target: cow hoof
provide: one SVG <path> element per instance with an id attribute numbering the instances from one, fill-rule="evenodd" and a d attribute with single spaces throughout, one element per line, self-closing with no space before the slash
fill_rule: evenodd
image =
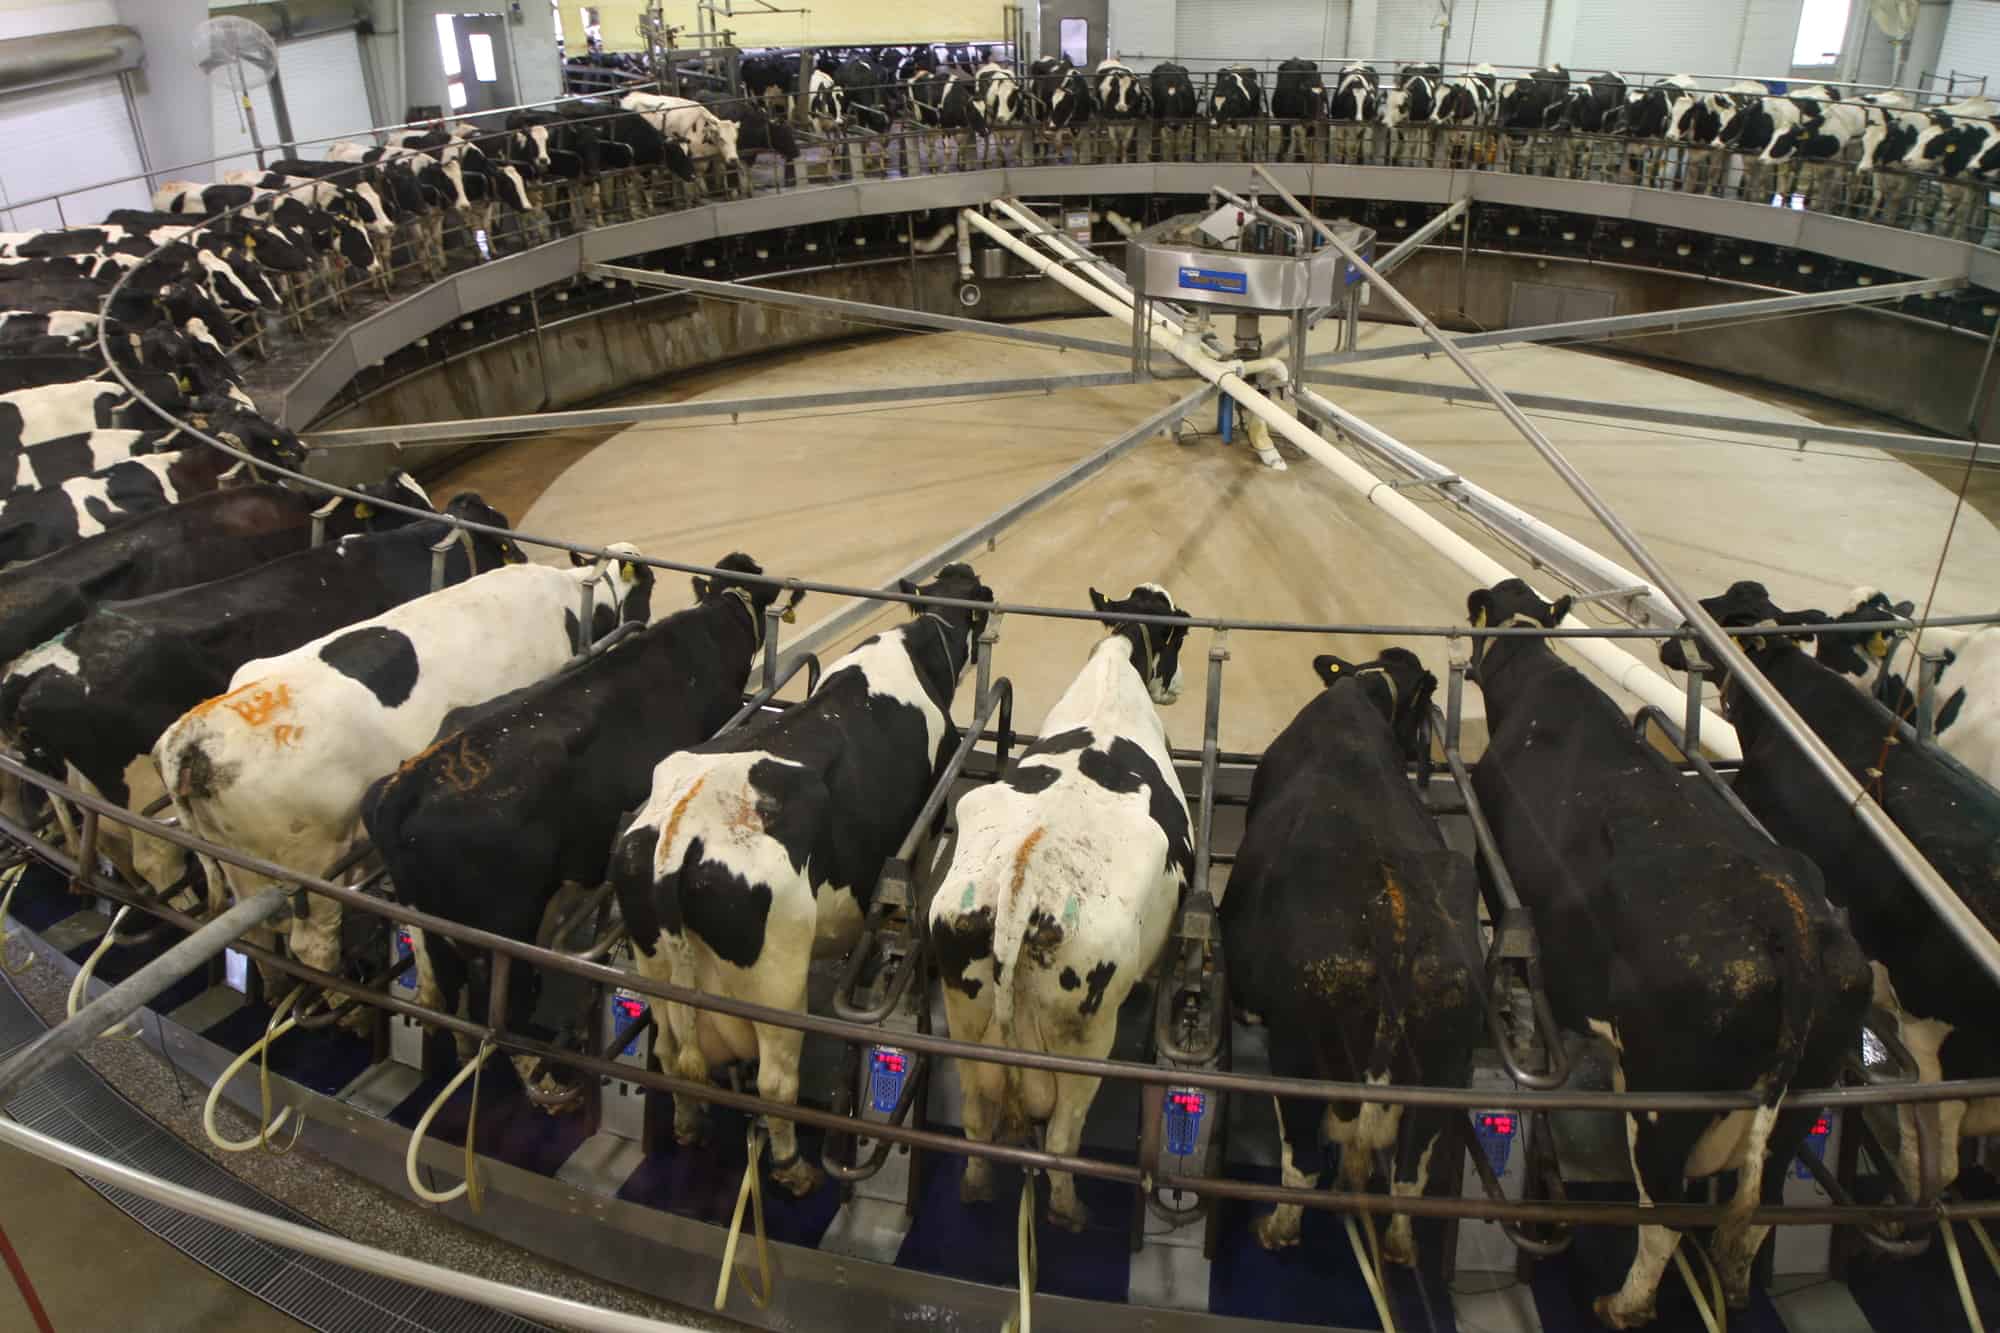
<path id="1" fill-rule="evenodd" d="M 1593 1304 L 1593 1310 L 1600 1322 L 1612 1329 L 1635 1329 L 1651 1323 L 1655 1316 L 1655 1308 L 1649 1303 L 1634 1310 L 1622 1311 L 1618 1310 L 1615 1294 L 1598 1297 Z"/>
<path id="2" fill-rule="evenodd" d="M 772 1180 L 796 1198 L 803 1198 L 817 1190 L 824 1179 L 823 1172 L 802 1157 L 798 1157 L 782 1168 L 774 1168 L 771 1173 Z"/>
<path id="3" fill-rule="evenodd" d="M 1257 1240 L 1262 1247 L 1270 1251 L 1277 1251 L 1297 1246 L 1300 1241 L 1300 1228 L 1296 1225 L 1287 1226 L 1279 1223 L 1276 1214 L 1268 1214 L 1256 1221 L 1253 1228 Z"/>
<path id="4" fill-rule="evenodd" d="M 676 1123 L 674 1134 L 675 1143 L 681 1148 L 705 1148 L 710 1140 L 710 1128 L 705 1120 L 693 1126 L 685 1128 Z"/>
<path id="5" fill-rule="evenodd" d="M 991 1202 L 994 1197 L 994 1188 L 990 1174 L 975 1178 L 969 1171 L 961 1178 L 960 1193 L 961 1202 L 965 1204 L 978 1204 Z"/>
<path id="6" fill-rule="evenodd" d="M 1048 1209 L 1047 1220 L 1053 1225 L 1073 1233 L 1080 1233 L 1086 1229 L 1089 1219 L 1089 1210 L 1079 1202 L 1074 1205 L 1073 1211 L 1061 1211 L 1053 1206 Z"/>

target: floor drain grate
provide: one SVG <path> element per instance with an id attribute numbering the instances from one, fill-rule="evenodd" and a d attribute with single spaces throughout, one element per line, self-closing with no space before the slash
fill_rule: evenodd
<path id="1" fill-rule="evenodd" d="M 110 1203 L 190 1258 L 305 1325 L 326 1333 L 535 1333 L 541 1326 L 470 1303 L 273 1246 L 124 1191 L 85 1180 Z M 23 1126 L 145 1172 L 271 1216 L 312 1227 L 311 1219 L 260 1193 L 157 1125 L 74 1057 L 46 1073 L 6 1102 L 4 1112 Z M 11 987 L 0 987 L 0 1055 L 43 1032 L 44 1024 Z"/>

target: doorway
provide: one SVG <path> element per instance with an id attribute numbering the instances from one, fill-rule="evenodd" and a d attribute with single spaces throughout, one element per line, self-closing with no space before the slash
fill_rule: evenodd
<path id="1" fill-rule="evenodd" d="M 445 82 L 445 114 L 473 114 L 518 104 L 505 16 L 497 13 L 441 14 L 434 15 L 439 57 Z"/>
<path id="2" fill-rule="evenodd" d="M 1090 70 L 1106 58 L 1108 33 L 1108 0 L 1039 0 L 1040 37 L 1038 54 L 1044 56 L 1066 55 L 1079 69 Z"/>

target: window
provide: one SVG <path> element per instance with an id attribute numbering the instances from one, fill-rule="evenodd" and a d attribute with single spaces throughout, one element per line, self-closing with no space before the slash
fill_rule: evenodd
<path id="1" fill-rule="evenodd" d="M 1087 19 L 1075 18 L 1063 18 L 1060 22 L 1060 48 L 1063 55 L 1073 65 L 1079 68 L 1088 68 L 1089 25 Z"/>
<path id="2" fill-rule="evenodd" d="M 436 14 L 435 19 L 440 53 L 444 72 L 448 79 L 455 79 L 461 76 L 461 64 L 456 40 L 454 15 Z"/>
<path id="3" fill-rule="evenodd" d="M 462 81 L 454 80 L 448 84 L 447 93 L 449 108 L 453 111 L 463 110 L 467 103 L 467 95 Z"/>
<path id="4" fill-rule="evenodd" d="M 490 35 L 483 33 L 468 34 L 468 40 L 475 78 L 480 82 L 489 83 L 497 81 L 497 73 L 495 65 L 493 41 Z"/>
<path id="5" fill-rule="evenodd" d="M 1844 44 L 1851 7 L 1851 0 L 1804 0 L 1793 58 L 1794 66 L 1831 66 L 1838 62 Z"/>

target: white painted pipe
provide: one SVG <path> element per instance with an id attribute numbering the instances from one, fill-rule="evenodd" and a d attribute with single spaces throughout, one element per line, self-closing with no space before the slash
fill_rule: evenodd
<path id="1" fill-rule="evenodd" d="M 965 221 L 966 211 L 961 209 L 956 227 L 958 267 L 960 280 L 969 283 L 974 277 L 970 232 Z"/>
<path id="2" fill-rule="evenodd" d="M 1133 317 L 1134 302 L 1131 293 L 1113 277 L 1094 265 L 1080 265 L 1085 276 L 1116 301 L 1123 311 L 1122 317 L 1129 323 Z M 991 205 L 1017 228 L 1039 237 L 1052 234 L 1040 218 L 1025 214 L 1005 199 L 995 199 Z M 1183 326 L 1156 306 L 1152 313 L 1159 323 L 1177 335 L 1184 334 Z"/>
<path id="3" fill-rule="evenodd" d="M 1516 575 L 1323 439 L 1191 339 L 1174 336 L 1157 325 L 1148 329 L 1148 336 L 1238 403 L 1467 574 L 1480 587 L 1489 587 Z M 1578 638 L 1558 641 L 1622 688 L 1678 718 L 1685 707 L 1687 693 L 1612 640 Z M 1041 255 L 970 209 L 961 211 L 968 222 L 1048 277 L 1110 316 L 1131 319 L 1133 309 Z M 1724 760 L 1740 758 L 1741 750 L 1734 728 L 1711 710 L 1703 710 L 1702 747 Z M 1562 622 L 1567 628 L 1592 628 L 1572 615 Z"/>

